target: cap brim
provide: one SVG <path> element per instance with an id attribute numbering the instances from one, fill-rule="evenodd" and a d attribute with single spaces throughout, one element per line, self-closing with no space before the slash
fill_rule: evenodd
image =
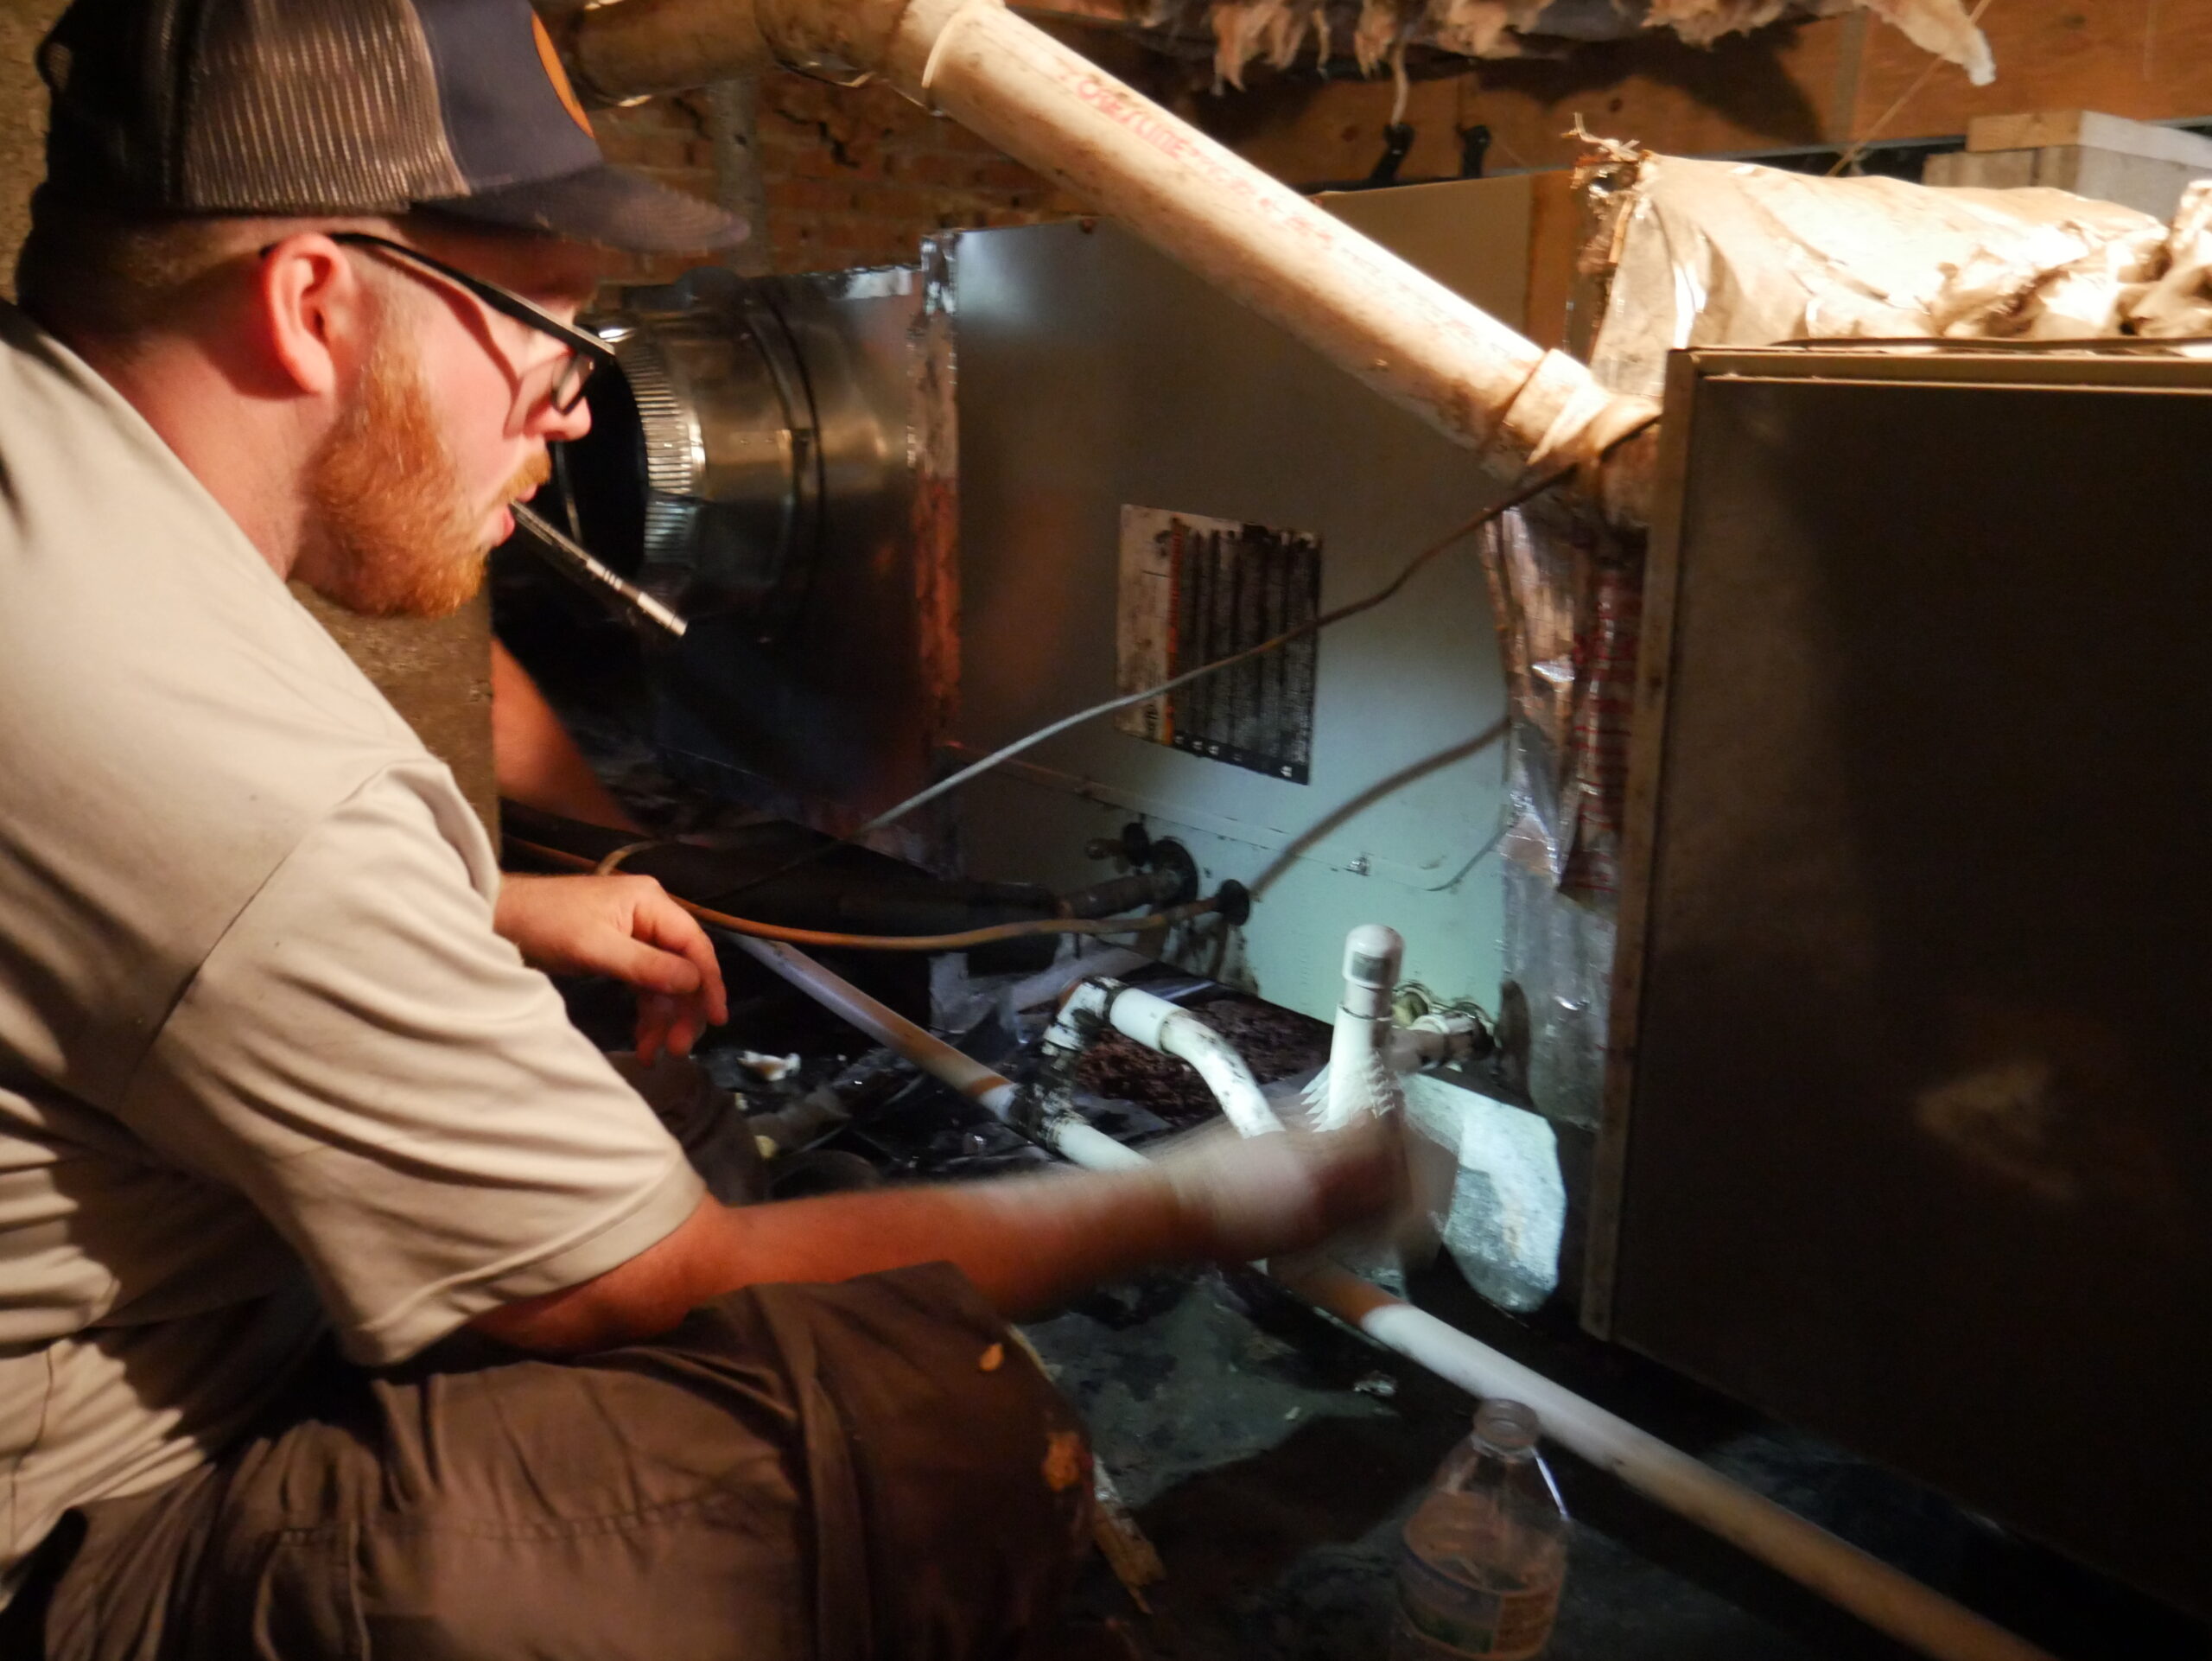
<path id="1" fill-rule="evenodd" d="M 508 228 L 538 232 L 612 250 L 642 254 L 700 252 L 733 245 L 749 234 L 747 221 L 712 203 L 608 164 L 557 177 L 477 192 L 467 196 L 422 202 L 421 208 L 458 219 Z"/>

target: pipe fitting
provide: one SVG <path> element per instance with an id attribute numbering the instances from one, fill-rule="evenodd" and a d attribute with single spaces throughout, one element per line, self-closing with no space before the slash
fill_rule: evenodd
<path id="1" fill-rule="evenodd" d="M 1399 978 L 1403 953 L 1403 939 L 1394 930 L 1382 925 L 1362 925 L 1347 934 L 1343 961 L 1344 986 L 1332 1042 L 1325 1100 L 1321 1104 L 1316 1129 L 1341 1130 L 1364 1116 L 1390 1112 L 1403 1105 L 1389 1051 L 1392 1033 L 1391 997 Z"/>
<path id="2" fill-rule="evenodd" d="M 1242 1057 L 1225 1039 L 1192 1012 L 1148 992 L 1099 977 L 1078 983 L 1069 995 L 1043 1042 L 1047 1067 L 1058 1085 L 1062 1057 L 1067 1058 L 1071 1096 L 1072 1061 L 1108 1026 L 1145 1047 L 1185 1060 L 1198 1072 L 1230 1122 L 1245 1136 L 1283 1129 Z M 1048 1111 L 1053 1101 L 1039 1088 L 1039 1105 Z"/>
<path id="3" fill-rule="evenodd" d="M 1386 1053 L 1391 1067 L 1399 1073 L 1427 1071 L 1479 1058 L 1489 1053 L 1492 1041 L 1489 1031 L 1474 1015 L 1457 1012 L 1427 1015 L 1407 1025 L 1392 1028 Z"/>
<path id="4" fill-rule="evenodd" d="M 753 0 L 757 27 L 777 61 L 788 67 L 836 80 L 885 72 L 915 0 L 837 0 L 830 5 L 817 0 Z M 973 3 L 996 3 L 998 0 L 969 0 Z M 931 30 L 931 39 L 944 22 Z M 899 89 L 913 96 L 903 83 Z"/>

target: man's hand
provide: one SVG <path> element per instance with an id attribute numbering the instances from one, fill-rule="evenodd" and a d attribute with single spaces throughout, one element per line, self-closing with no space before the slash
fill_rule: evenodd
<path id="1" fill-rule="evenodd" d="M 656 880 L 644 875 L 614 875 L 603 876 L 505 876 L 493 917 L 496 930 L 519 948 L 527 962 L 548 973 L 604 974 L 635 987 L 639 994 L 636 1051 L 648 1063 L 663 1050 L 686 1055 L 706 1027 L 727 1020 L 726 994 L 713 947 L 697 922 L 671 900 Z"/>
<path id="2" fill-rule="evenodd" d="M 1408 1192 L 1408 1172 L 1400 1114 L 1386 1117 L 1363 1117 L 1346 1129 L 1326 1132 L 1289 1130 L 1242 1138 L 1226 1125 L 1214 1124 L 1180 1138 L 1160 1153 L 1152 1169 L 1170 1181 L 1178 1201 L 1210 1244 L 1209 1254 L 1226 1262 L 1268 1257 L 1315 1245 L 1355 1225 L 1376 1220 L 1403 1203 Z"/>

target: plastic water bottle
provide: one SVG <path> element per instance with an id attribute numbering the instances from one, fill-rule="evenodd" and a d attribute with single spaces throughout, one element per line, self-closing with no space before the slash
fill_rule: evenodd
<path id="1" fill-rule="evenodd" d="M 1447 1454 L 1416 1513 L 1404 1528 L 1391 1661 L 1525 1661 L 1540 1654 L 1550 1637 L 1564 1581 L 1570 1523 L 1550 1474 L 1535 1449 L 1540 1424 L 1533 1410 L 1518 1403 L 1492 1399 L 1477 1411 L 1472 1435 Z"/>

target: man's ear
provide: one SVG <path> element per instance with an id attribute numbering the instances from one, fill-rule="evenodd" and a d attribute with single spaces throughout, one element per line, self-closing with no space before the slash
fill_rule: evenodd
<path id="1" fill-rule="evenodd" d="M 261 331 L 274 372 L 302 395 L 327 397 L 348 381 L 367 355 L 374 328 L 373 309 L 376 301 L 363 276 L 337 243 L 321 232 L 304 232 L 282 239 L 263 252 L 255 294 Z"/>

